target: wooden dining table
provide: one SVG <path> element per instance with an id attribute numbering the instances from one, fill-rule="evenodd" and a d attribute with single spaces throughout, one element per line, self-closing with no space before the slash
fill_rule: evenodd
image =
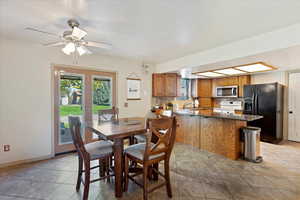
<path id="1" fill-rule="evenodd" d="M 146 118 L 120 118 L 120 119 L 112 121 L 98 123 L 98 121 L 93 121 L 93 125 L 87 127 L 93 132 L 104 139 L 113 141 L 114 159 L 115 181 L 115 197 L 122 197 L 123 187 L 123 178 L 124 162 L 123 157 L 124 143 L 124 139 L 135 135 L 142 134 L 146 132 Z"/>

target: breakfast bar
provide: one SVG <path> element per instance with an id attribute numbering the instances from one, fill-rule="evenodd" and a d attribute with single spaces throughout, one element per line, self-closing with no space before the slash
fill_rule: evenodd
<path id="1" fill-rule="evenodd" d="M 182 143 L 191 145 L 210 152 L 222 155 L 228 158 L 233 160 L 237 160 L 241 156 L 242 150 L 241 133 L 240 132 L 241 128 L 247 126 L 247 122 L 257 120 L 262 118 L 262 116 L 256 115 L 233 114 L 229 114 L 215 113 L 211 109 L 197 110 L 187 110 L 178 110 L 174 112 L 176 116 L 178 124 L 177 130 L 176 141 Z M 259 151 L 259 142 L 257 148 Z"/>

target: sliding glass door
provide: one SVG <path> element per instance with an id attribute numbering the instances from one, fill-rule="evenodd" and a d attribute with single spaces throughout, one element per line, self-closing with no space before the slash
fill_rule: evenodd
<path id="1" fill-rule="evenodd" d="M 104 72 L 89 70 L 61 67 L 56 66 L 53 71 L 54 75 L 54 141 L 55 154 L 74 150 L 71 133 L 69 129 L 68 116 L 79 116 L 81 123 L 81 133 L 84 140 L 87 143 L 97 140 L 97 136 L 89 131 L 85 126 L 89 125 L 98 120 L 98 111 L 102 109 L 107 109 L 115 105 L 115 96 L 116 87 L 115 83 L 116 73 Z"/>

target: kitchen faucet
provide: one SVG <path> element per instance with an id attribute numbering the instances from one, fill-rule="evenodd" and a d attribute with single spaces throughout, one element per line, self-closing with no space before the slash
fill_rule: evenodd
<path id="1" fill-rule="evenodd" d="M 195 106 L 194 102 L 188 102 L 183 104 L 183 109 L 187 109 L 185 108 L 189 105 L 192 105 L 192 108 L 195 108 Z"/>

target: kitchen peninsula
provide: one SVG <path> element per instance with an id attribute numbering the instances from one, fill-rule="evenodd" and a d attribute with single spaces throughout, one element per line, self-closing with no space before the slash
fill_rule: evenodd
<path id="1" fill-rule="evenodd" d="M 175 113 L 178 123 L 176 139 L 176 142 L 179 142 L 191 145 L 207 151 L 222 155 L 228 158 L 235 160 L 240 158 L 242 150 L 242 143 L 240 137 L 240 129 L 247 126 L 247 122 L 256 120 L 262 118 L 262 116 L 255 115 L 233 114 L 226 114 L 216 113 L 209 109 L 202 110 L 181 110 L 175 111 Z M 259 152 L 259 141 L 257 147 Z"/>

